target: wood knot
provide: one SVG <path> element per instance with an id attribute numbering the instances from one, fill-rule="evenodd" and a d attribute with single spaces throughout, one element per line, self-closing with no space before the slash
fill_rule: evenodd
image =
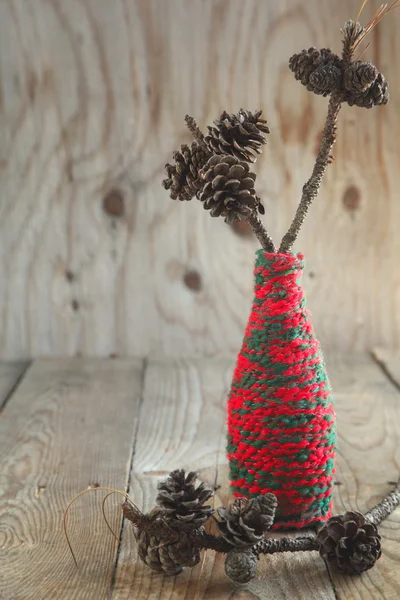
<path id="1" fill-rule="evenodd" d="M 343 195 L 342 201 L 345 209 L 350 213 L 354 212 L 360 208 L 361 200 L 361 193 L 358 187 L 354 185 L 349 185 L 346 189 Z"/>
<path id="2" fill-rule="evenodd" d="M 65 277 L 68 282 L 72 283 L 75 279 L 75 274 L 70 270 L 68 268 L 65 272 Z"/>
<path id="3" fill-rule="evenodd" d="M 108 216 L 117 217 L 122 217 L 124 213 L 124 201 L 122 193 L 118 189 L 113 189 L 104 197 L 103 202 L 103 209 Z"/>
<path id="4" fill-rule="evenodd" d="M 202 288 L 202 281 L 201 276 L 198 271 L 194 270 L 190 270 L 185 273 L 185 274 L 183 279 L 184 283 L 187 287 L 193 291 L 197 292 L 201 290 Z"/>

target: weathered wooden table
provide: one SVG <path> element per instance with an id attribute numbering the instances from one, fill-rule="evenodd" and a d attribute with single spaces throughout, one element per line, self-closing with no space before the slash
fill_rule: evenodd
<path id="1" fill-rule="evenodd" d="M 217 486 L 216 503 L 227 503 L 229 493 L 225 449 L 225 400 L 233 365 L 231 358 L 174 361 L 121 359 L 109 360 L 69 359 L 37 360 L 30 364 L 2 364 L 0 374 L 0 599 L 8 600 L 159 599 L 211 600 L 342 599 L 400 599 L 400 510 L 382 525 L 383 556 L 374 568 L 359 578 L 350 578 L 328 571 L 316 552 L 293 556 L 288 554 L 261 558 L 257 579 L 245 586 L 236 586 L 225 577 L 223 557 L 207 551 L 198 566 L 173 579 L 152 573 L 138 561 L 130 524 L 121 521 L 120 499 L 115 496 L 108 500 L 107 512 L 114 531 L 121 533 L 118 547 L 103 522 L 100 507 L 104 492 L 95 491 L 80 498 L 71 509 L 68 527 L 80 567 L 76 570 L 62 532 L 62 514 L 69 500 L 81 490 L 100 485 L 129 490 L 139 506 L 149 510 L 154 501 L 157 482 L 176 466 L 199 470 L 201 479 Z M 350 507 L 364 511 L 386 494 L 400 473 L 400 357 L 378 350 L 374 357 L 328 357 L 328 367 L 335 392 L 340 442 L 335 507 L 338 512 Z"/>

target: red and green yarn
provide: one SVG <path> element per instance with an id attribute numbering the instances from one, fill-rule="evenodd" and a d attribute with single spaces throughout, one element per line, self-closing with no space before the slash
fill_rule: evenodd
<path id="1" fill-rule="evenodd" d="M 255 268 L 255 298 L 235 370 L 228 405 L 228 454 L 232 484 L 236 496 L 250 497 L 263 493 L 272 492 L 279 498 L 275 527 L 303 527 L 312 522 L 327 520 L 331 515 L 331 499 L 335 466 L 336 429 L 332 393 L 318 341 L 315 337 L 305 302 L 304 292 L 299 282 L 304 264 L 303 255 L 268 253 L 258 250 Z"/>

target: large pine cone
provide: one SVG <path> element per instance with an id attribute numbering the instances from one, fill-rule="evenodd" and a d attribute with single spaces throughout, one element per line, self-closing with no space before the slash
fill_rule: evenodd
<path id="1" fill-rule="evenodd" d="M 165 520 L 173 527 L 180 530 L 190 531 L 199 527 L 213 514 L 214 510 L 211 506 L 205 504 L 213 495 L 213 490 L 205 483 L 201 483 L 196 489 L 195 482 L 199 474 L 195 472 L 189 472 L 187 476 L 184 470 L 174 470 L 166 480 L 158 484 L 159 493 L 156 499 L 157 504 L 161 507 Z"/>
<path id="2" fill-rule="evenodd" d="M 254 185 L 256 175 L 250 171 L 247 163 L 229 155 L 215 155 L 208 161 L 200 175 L 205 184 L 199 197 L 205 209 L 210 211 L 212 217 L 224 216 L 227 223 L 232 223 L 245 217 L 249 210 L 263 214 L 265 211 L 260 199 L 256 196 Z"/>
<path id="3" fill-rule="evenodd" d="M 225 110 L 218 119 L 214 121 L 215 127 L 208 127 L 209 135 L 206 136 L 205 141 L 211 152 L 217 154 L 232 155 L 243 161 L 254 162 L 258 154 L 262 152 L 261 146 L 267 143 L 266 134 L 270 133 L 266 120 L 261 118 L 262 111 L 259 110 L 254 113 L 241 109 L 238 114 L 228 114 Z"/>
<path id="4" fill-rule="evenodd" d="M 319 50 L 312 47 L 292 56 L 289 61 L 289 67 L 294 74 L 296 79 L 300 81 L 309 90 L 319 94 L 325 95 L 333 91 L 335 86 L 340 86 L 341 74 L 341 59 L 329 49 L 325 48 Z M 318 70 L 319 74 L 313 74 Z M 327 89 L 328 83 L 330 90 Z M 327 68 L 323 70 L 320 69 Z"/>
<path id="5" fill-rule="evenodd" d="M 277 505 L 277 500 L 274 494 L 268 493 L 252 499 L 238 498 L 227 508 L 221 507 L 217 509 L 220 520 L 216 523 L 220 533 L 231 545 L 238 547 L 248 547 L 254 545 L 263 538 L 264 532 L 271 528 L 274 520 L 275 512 Z"/>
<path id="6" fill-rule="evenodd" d="M 186 145 L 182 145 L 180 151 L 174 152 L 173 156 L 174 164 L 166 163 L 165 170 L 167 177 L 162 183 L 165 189 L 170 190 L 170 198 L 189 201 L 200 191 L 202 184 L 199 179 L 199 171 L 204 165 L 210 156 L 210 154 L 204 145 L 194 141 L 191 146 Z"/>
<path id="7" fill-rule="evenodd" d="M 135 537 L 138 543 L 138 552 L 141 559 L 147 566 L 156 571 L 162 572 L 168 575 L 175 575 L 181 572 L 184 567 L 191 567 L 197 564 L 200 560 L 200 551 L 194 547 L 187 535 L 181 531 L 175 541 L 167 542 L 163 534 L 156 531 L 150 532 L 143 530 L 134 529 Z"/>
<path id="8" fill-rule="evenodd" d="M 320 530 L 317 537 L 320 547 L 320 555 L 341 572 L 352 575 L 357 574 L 372 568 L 381 555 L 381 538 L 375 525 L 366 521 L 363 514 L 356 512 L 346 512 L 345 514 L 332 517 Z"/>

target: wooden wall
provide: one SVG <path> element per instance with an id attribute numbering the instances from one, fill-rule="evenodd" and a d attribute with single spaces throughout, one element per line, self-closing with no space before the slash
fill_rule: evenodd
<path id="1" fill-rule="evenodd" d="M 196 201 L 184 204 L 171 201 L 160 185 L 164 165 L 172 150 L 189 139 L 182 117 L 189 111 L 204 127 L 224 109 L 263 108 L 271 128 L 270 144 L 257 165 L 259 191 L 266 203 L 268 228 L 278 242 L 289 224 L 312 164 L 327 106 L 326 98 L 312 96 L 293 78 L 286 65 L 291 54 L 311 45 L 340 48 L 340 28 L 348 17 L 356 18 L 359 0 L 0 0 L 0 355 L 7 358 L 72 354 L 187 355 L 237 351 L 250 306 L 255 240 L 209 216 Z M 335 165 L 331 168 L 322 192 L 310 214 L 296 248 L 308 258 L 304 282 L 317 333 L 323 345 L 355 352 L 377 345 L 400 346 L 400 211 L 399 188 L 400 120 L 400 11 L 381 23 L 365 56 L 375 61 L 391 82 L 392 100 L 388 107 L 369 111 L 346 107 L 342 110 Z M 367 19 L 380 3 L 370 0 L 364 12 Z"/>

